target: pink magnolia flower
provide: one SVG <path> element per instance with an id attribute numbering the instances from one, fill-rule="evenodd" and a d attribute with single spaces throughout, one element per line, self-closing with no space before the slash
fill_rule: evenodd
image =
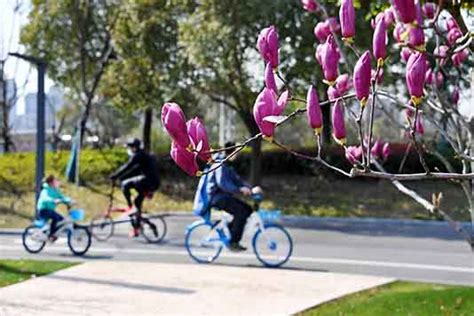
<path id="1" fill-rule="evenodd" d="M 334 84 L 337 78 L 338 74 L 338 63 L 340 58 L 340 54 L 339 52 L 333 35 L 329 35 L 325 43 L 322 47 L 320 53 L 320 59 L 323 72 L 326 82 L 330 85 Z"/>
<path id="2" fill-rule="evenodd" d="M 459 25 L 456 20 L 453 16 L 451 16 L 447 19 L 446 24 L 447 30 L 450 31 L 453 29 L 460 29 Z"/>
<path id="3" fill-rule="evenodd" d="M 189 137 L 194 148 L 198 153 L 198 158 L 204 161 L 208 162 L 213 161 L 210 152 L 210 146 L 207 132 L 204 125 L 201 120 L 197 116 L 187 122 L 187 129 Z"/>
<path id="4" fill-rule="evenodd" d="M 394 9 L 400 21 L 406 24 L 414 22 L 416 18 L 416 12 L 415 1 L 413 0 L 392 0 L 392 6 Z"/>
<path id="5" fill-rule="evenodd" d="M 439 58 L 440 60 L 440 65 L 442 66 L 446 63 L 447 53 L 449 49 L 449 47 L 445 45 L 441 45 L 437 47 L 436 47 L 433 52 L 435 54 L 436 58 Z"/>
<path id="6" fill-rule="evenodd" d="M 451 58 L 452 62 L 455 67 L 459 67 L 464 61 L 468 56 L 469 54 L 467 49 L 465 49 L 461 51 L 452 55 Z"/>
<path id="7" fill-rule="evenodd" d="M 410 93 L 412 103 L 416 106 L 420 105 L 422 100 L 421 99 L 423 95 L 423 90 L 425 79 L 426 71 L 427 73 L 426 57 L 424 53 L 414 52 L 410 57 L 407 64 L 406 75 L 406 81 L 409 93 Z"/>
<path id="8" fill-rule="evenodd" d="M 353 83 L 357 98 L 360 102 L 362 107 L 366 104 L 369 96 L 371 83 L 371 60 L 370 53 L 371 52 L 367 51 L 361 55 L 354 68 Z"/>
<path id="9" fill-rule="evenodd" d="M 435 3 L 431 2 L 427 2 L 423 5 L 422 9 L 424 16 L 429 19 L 433 19 L 435 17 L 436 9 L 437 11 L 437 6 Z"/>
<path id="10" fill-rule="evenodd" d="M 390 155 L 391 154 L 391 150 L 390 145 L 387 141 L 383 146 L 382 151 L 382 157 L 383 161 L 386 161 Z"/>
<path id="11" fill-rule="evenodd" d="M 393 33 L 393 36 L 395 40 L 399 43 L 405 42 L 408 38 L 408 33 L 407 29 L 404 24 L 398 23 L 395 26 Z"/>
<path id="12" fill-rule="evenodd" d="M 335 86 L 329 86 L 327 90 L 327 93 L 329 101 L 335 101 L 337 99 L 341 97 L 341 95 Z"/>
<path id="13" fill-rule="evenodd" d="M 283 92 L 279 99 L 277 101 L 277 96 L 274 91 L 265 87 L 262 92 L 258 95 L 255 103 L 253 109 L 253 113 L 255 121 L 261 132 L 265 138 L 271 140 L 273 136 L 275 127 L 275 123 L 270 121 L 267 117 L 274 116 L 279 116 L 283 111 L 287 104 L 289 95 L 287 91 Z"/>
<path id="14" fill-rule="evenodd" d="M 335 83 L 335 87 L 339 95 L 342 96 L 346 94 L 351 88 L 352 87 L 351 80 L 350 76 L 347 74 L 342 74 L 338 76 Z"/>
<path id="15" fill-rule="evenodd" d="M 337 142 L 343 146 L 346 142 L 346 132 L 344 118 L 344 108 L 343 103 L 341 99 L 338 99 L 333 106 L 332 111 L 332 122 L 333 136 L 336 141 Z"/>
<path id="16" fill-rule="evenodd" d="M 391 25 L 395 23 L 395 15 L 392 7 L 390 7 L 384 10 L 384 15 L 385 23 L 387 28 L 391 26 Z"/>
<path id="17" fill-rule="evenodd" d="M 257 48 L 265 62 L 270 63 L 273 68 L 277 68 L 279 64 L 278 43 L 278 34 L 275 26 L 273 25 L 263 29 L 260 33 L 258 37 L 257 44 Z"/>
<path id="18" fill-rule="evenodd" d="M 358 163 L 360 163 L 363 153 L 362 147 L 360 146 L 348 146 L 345 151 L 345 156 L 348 161 L 353 165 L 355 165 Z"/>
<path id="19" fill-rule="evenodd" d="M 424 32 L 422 28 L 418 26 L 409 26 L 408 39 L 409 37 L 409 43 L 417 48 L 421 50 L 425 50 L 425 39 Z"/>
<path id="20" fill-rule="evenodd" d="M 373 36 L 372 49 L 373 47 L 373 54 L 376 59 L 379 66 L 381 67 L 387 55 L 386 47 L 387 35 L 387 31 L 384 17 L 381 17 L 377 23 L 375 29 Z"/>
<path id="21" fill-rule="evenodd" d="M 452 28 L 448 33 L 448 41 L 450 45 L 454 45 L 458 39 L 462 37 L 463 35 L 460 29 L 458 28 Z"/>
<path id="22" fill-rule="evenodd" d="M 186 126 L 186 119 L 184 114 L 182 110 L 178 104 L 169 102 L 163 105 L 161 113 L 161 119 L 163 127 L 175 143 L 179 146 L 188 150 L 192 150 L 192 149 Z"/>
<path id="23" fill-rule="evenodd" d="M 317 10 L 319 6 L 318 7 L 318 3 L 314 0 L 301 0 L 301 2 L 303 6 L 304 9 L 309 12 L 313 12 Z"/>
<path id="24" fill-rule="evenodd" d="M 318 22 L 315 27 L 314 30 L 314 34 L 316 38 L 319 42 L 324 42 L 328 39 L 327 38 L 331 33 L 329 22 L 328 24 L 326 20 L 325 22 Z"/>
<path id="25" fill-rule="evenodd" d="M 266 66 L 265 71 L 265 77 L 264 82 L 265 80 L 265 86 L 269 89 L 273 91 L 274 91 L 274 93 L 278 94 L 278 89 L 276 83 L 275 78 L 272 67 L 269 62 Z"/>
<path id="26" fill-rule="evenodd" d="M 316 48 L 315 57 L 319 64 L 322 64 L 322 56 L 325 45 L 326 44 L 318 44 Z"/>
<path id="27" fill-rule="evenodd" d="M 341 27 L 341 31 L 344 41 L 352 42 L 355 35 L 355 11 L 352 0 L 342 0 L 339 12 L 339 18 Z"/>
<path id="28" fill-rule="evenodd" d="M 308 122 L 310 126 L 315 132 L 315 134 L 320 135 L 322 130 L 323 125 L 322 114 L 316 89 L 312 86 L 310 86 L 307 93 L 306 105 Z"/>
<path id="29" fill-rule="evenodd" d="M 407 47 L 403 47 L 400 53 L 402 60 L 404 60 L 406 62 L 408 61 L 412 53 L 412 51 Z"/>
<path id="30" fill-rule="evenodd" d="M 381 158 L 382 154 L 382 150 L 383 146 L 381 141 L 380 140 L 376 140 L 371 149 L 371 154 L 373 158 L 377 158 L 377 159 Z"/>
<path id="31" fill-rule="evenodd" d="M 327 22 L 329 25 L 330 30 L 334 33 L 338 33 L 341 29 L 341 28 L 337 20 L 337 18 L 333 17 L 329 17 L 327 21 Z"/>
<path id="32" fill-rule="evenodd" d="M 178 145 L 173 141 L 171 147 L 170 155 L 177 165 L 186 173 L 191 176 L 200 176 L 201 173 L 198 166 L 196 159 L 197 154 L 189 151 Z"/>

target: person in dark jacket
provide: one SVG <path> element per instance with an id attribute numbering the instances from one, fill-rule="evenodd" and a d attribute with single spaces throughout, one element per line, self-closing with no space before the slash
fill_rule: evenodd
<path id="1" fill-rule="evenodd" d="M 135 138 L 128 141 L 126 145 L 129 156 L 129 160 L 110 176 L 111 181 L 121 180 L 121 187 L 131 213 L 136 214 L 138 219 L 140 217 L 142 204 L 147 194 L 152 193 L 158 189 L 160 184 L 156 159 L 141 148 L 141 141 Z M 138 236 L 140 223 L 136 221 L 132 221 L 132 225 L 134 228 L 133 236 Z M 132 204 L 131 190 L 133 189 L 136 191 L 137 195 Z"/>
<path id="2" fill-rule="evenodd" d="M 209 203 L 208 208 L 214 207 L 225 211 L 233 215 L 233 220 L 229 225 L 229 229 L 231 234 L 230 249 L 234 251 L 242 251 L 247 250 L 240 243 L 248 217 L 252 214 L 253 210 L 251 206 L 237 197 L 238 195 L 249 196 L 253 193 L 261 192 L 260 186 L 252 188 L 247 182 L 242 179 L 230 164 L 237 156 L 232 156 L 229 162 L 225 162 L 222 166 L 209 174 L 206 180 L 206 192 Z M 231 149 L 220 155 L 215 156 L 215 164 L 219 164 L 227 156 L 232 154 L 234 150 Z M 224 147 L 231 147 L 236 144 L 232 142 L 227 142 Z"/>

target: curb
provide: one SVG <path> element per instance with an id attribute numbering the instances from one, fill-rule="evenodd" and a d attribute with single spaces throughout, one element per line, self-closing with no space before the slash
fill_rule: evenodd
<path id="1" fill-rule="evenodd" d="M 284 225 L 291 228 L 310 229 L 325 229 L 345 231 L 376 226 L 386 229 L 394 230 L 394 228 L 398 230 L 402 229 L 405 230 L 420 228 L 434 229 L 447 228 L 439 233 L 445 235 L 451 233 L 457 235 L 448 225 L 446 221 L 413 220 L 405 219 L 365 218 L 322 217 L 289 215 L 285 215 L 280 219 Z M 182 217 L 199 218 L 190 212 L 182 211 L 161 213 L 165 217 Z M 24 228 L 0 228 L 0 235 L 21 235 Z M 471 229 L 471 222 L 460 222 L 461 226 L 469 232 Z"/>

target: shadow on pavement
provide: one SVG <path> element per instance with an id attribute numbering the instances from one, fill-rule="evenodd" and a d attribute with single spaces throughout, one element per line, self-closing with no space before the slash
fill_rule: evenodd
<path id="1" fill-rule="evenodd" d="M 95 279 L 82 277 L 68 276 L 53 274 L 45 277 L 50 278 L 57 279 L 66 281 L 87 283 L 99 285 L 105 285 L 115 287 L 120 287 L 128 289 L 137 290 L 159 292 L 173 294 L 183 294 L 181 295 L 192 294 L 196 292 L 193 290 L 179 288 L 150 285 L 135 283 L 116 281 L 111 281 Z"/>

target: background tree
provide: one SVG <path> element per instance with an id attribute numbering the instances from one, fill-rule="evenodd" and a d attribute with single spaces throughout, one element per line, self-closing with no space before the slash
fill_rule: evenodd
<path id="1" fill-rule="evenodd" d="M 48 74 L 54 80 L 59 82 L 67 88 L 71 98 L 82 105 L 82 112 L 79 124 L 83 135 L 97 92 L 101 80 L 107 66 L 114 55 L 111 38 L 111 34 L 120 11 L 120 0 L 71 0 L 57 1 L 35 0 L 29 18 L 29 23 L 22 28 L 21 35 L 21 41 L 25 46 L 28 53 L 46 60 L 48 64 Z"/>
<path id="2" fill-rule="evenodd" d="M 139 1 L 123 3 L 112 36 L 118 58 L 111 62 L 105 76 L 102 91 L 118 108 L 131 112 L 138 109 L 144 112 L 143 129 L 143 139 L 145 148 L 150 149 L 153 110 L 157 109 L 166 101 L 173 99 L 186 99 L 187 103 L 194 103 L 189 99 L 190 95 L 186 90 L 187 84 L 187 63 L 178 44 L 178 18 L 182 16 L 181 7 L 170 1 L 163 0 L 161 1 Z"/>

